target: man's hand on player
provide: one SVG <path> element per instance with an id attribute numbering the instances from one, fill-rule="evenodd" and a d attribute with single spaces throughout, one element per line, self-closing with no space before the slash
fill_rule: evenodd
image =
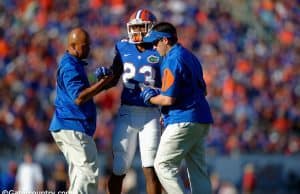
<path id="1" fill-rule="evenodd" d="M 151 98 L 160 94 L 160 89 L 148 87 L 146 87 L 140 94 L 141 98 L 143 99 L 145 104 L 147 105 L 151 105 L 150 101 L 150 97 Z"/>
<path id="2" fill-rule="evenodd" d="M 98 80 L 99 80 L 104 77 L 107 76 L 112 75 L 112 71 L 108 68 L 101 66 L 99 67 L 97 67 L 94 73 Z"/>

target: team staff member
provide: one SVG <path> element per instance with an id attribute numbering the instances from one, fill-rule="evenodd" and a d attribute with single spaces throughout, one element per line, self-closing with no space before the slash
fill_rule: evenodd
<path id="1" fill-rule="evenodd" d="M 97 190 L 99 169 L 98 156 L 96 146 L 92 137 L 96 128 L 96 107 L 92 99 L 92 97 L 102 90 L 106 82 L 101 80 L 90 86 L 84 67 L 87 63 L 82 60 L 88 57 L 90 46 L 90 39 L 88 34 L 83 28 L 74 28 L 68 35 L 67 50 L 64 54 L 58 65 L 57 74 L 57 81 L 55 105 L 55 111 L 49 128 L 58 146 L 63 153 L 68 163 L 70 183 L 69 191 L 72 193 L 96 194 Z"/>
<path id="2" fill-rule="evenodd" d="M 184 193 L 184 186 L 179 174 L 179 168 L 182 160 L 185 159 L 189 176 L 191 191 L 194 194 L 211 194 L 211 188 L 210 180 L 206 170 L 204 144 L 204 140 L 208 133 L 210 125 L 213 121 L 209 105 L 205 98 L 206 92 L 206 87 L 200 62 L 193 54 L 178 43 L 176 29 L 171 23 L 162 22 L 154 26 L 150 32 L 144 38 L 144 42 L 152 42 L 160 55 L 164 57 L 161 67 L 162 79 L 162 86 L 160 95 L 156 89 L 151 88 L 147 88 L 141 93 L 141 97 L 148 103 L 162 106 L 162 112 L 164 121 L 165 129 L 162 135 L 154 164 L 155 169 L 162 185 L 169 194 L 180 194 Z"/>

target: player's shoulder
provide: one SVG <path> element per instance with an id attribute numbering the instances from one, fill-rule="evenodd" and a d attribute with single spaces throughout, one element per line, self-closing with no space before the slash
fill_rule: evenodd
<path id="1" fill-rule="evenodd" d="M 140 44 L 140 47 L 144 49 L 143 52 L 144 53 L 146 54 L 144 55 L 151 55 L 160 56 L 156 49 L 154 48 L 152 44 L 148 44 L 142 43 L 144 44 Z"/>
<path id="2" fill-rule="evenodd" d="M 116 47 L 120 49 L 121 48 L 127 47 L 132 45 L 131 44 L 128 39 L 125 38 L 120 40 L 116 43 Z"/>
<path id="3" fill-rule="evenodd" d="M 128 40 L 124 39 L 126 40 L 122 40 L 118 42 L 117 42 L 116 46 L 116 50 L 120 53 L 130 53 L 132 54 L 138 52 L 135 44 L 128 42 Z"/>

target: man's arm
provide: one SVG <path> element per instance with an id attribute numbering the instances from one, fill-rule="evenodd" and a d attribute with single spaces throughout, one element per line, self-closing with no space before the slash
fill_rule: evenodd
<path id="1" fill-rule="evenodd" d="M 88 88 L 84 89 L 78 96 L 75 101 L 76 104 L 79 105 L 83 104 L 85 102 L 90 99 L 101 91 L 106 90 L 112 87 L 116 86 L 123 72 L 123 65 L 121 60 L 120 55 L 116 55 L 113 61 L 113 63 L 110 69 L 112 71 L 112 75 L 109 75 L 105 76 L 102 78 L 97 82 Z"/>
<path id="2" fill-rule="evenodd" d="M 146 87 L 140 94 L 141 98 L 143 99 L 145 104 L 149 105 L 153 104 L 154 105 L 165 106 L 169 106 L 174 104 L 176 100 L 176 98 L 168 96 L 167 96 L 160 94 L 160 89 L 148 87 Z"/>
<path id="3" fill-rule="evenodd" d="M 80 105 L 84 103 L 92 98 L 97 94 L 102 91 L 105 90 L 106 87 L 105 87 L 113 78 L 113 76 L 106 76 L 94 84 L 80 92 L 80 93 L 76 99 L 75 100 L 75 104 Z"/>
<path id="4" fill-rule="evenodd" d="M 176 100 L 177 99 L 172 97 L 166 96 L 160 94 L 156 96 L 150 98 L 149 101 L 151 104 L 163 106 L 169 106 L 174 104 Z"/>

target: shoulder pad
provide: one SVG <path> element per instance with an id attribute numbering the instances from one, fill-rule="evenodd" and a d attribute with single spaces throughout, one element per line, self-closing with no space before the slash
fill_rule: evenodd
<path id="1" fill-rule="evenodd" d="M 124 47 L 129 46 L 127 45 L 132 44 L 127 41 L 129 40 L 123 39 L 119 41 L 118 41 L 116 45 L 116 46 L 118 49 L 122 49 Z"/>
<path id="2" fill-rule="evenodd" d="M 125 38 L 123 39 L 121 39 L 120 42 L 129 42 L 129 40 Z"/>

